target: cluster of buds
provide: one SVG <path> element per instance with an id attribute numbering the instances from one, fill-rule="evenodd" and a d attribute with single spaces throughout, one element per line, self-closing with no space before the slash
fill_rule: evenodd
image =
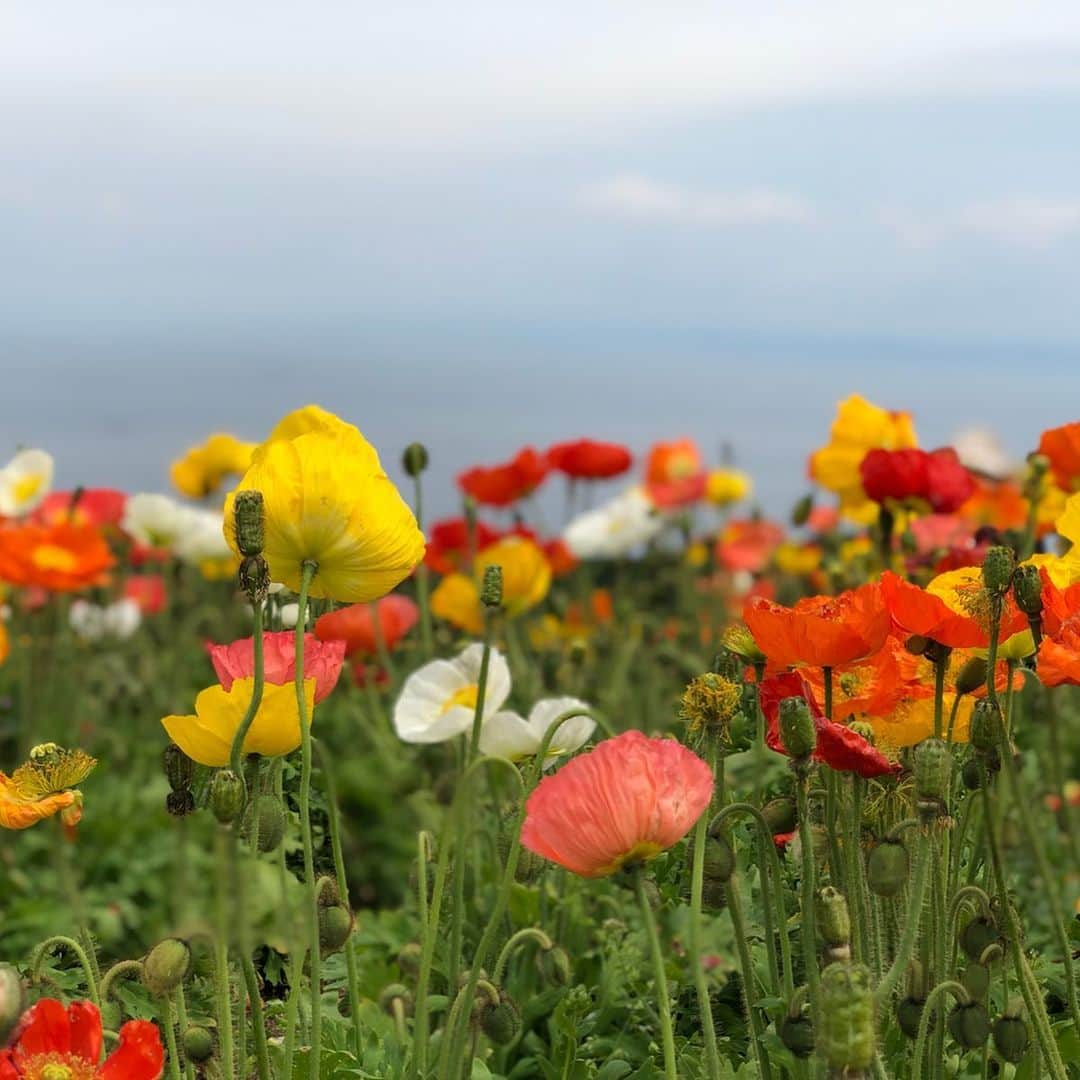
<path id="1" fill-rule="evenodd" d="M 352 912 L 342 900 L 336 880 L 330 877 L 323 877 L 317 882 L 316 889 L 318 908 L 319 942 L 322 955 L 329 955 L 342 949 L 351 935 L 355 922 Z"/>

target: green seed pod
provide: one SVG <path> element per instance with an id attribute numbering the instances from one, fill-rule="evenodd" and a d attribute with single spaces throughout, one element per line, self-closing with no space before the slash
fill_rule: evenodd
<path id="1" fill-rule="evenodd" d="M 799 499 L 792 508 L 790 519 L 792 526 L 797 528 L 806 524 L 813 509 L 813 495 L 809 493 Z"/>
<path id="2" fill-rule="evenodd" d="M 511 997 L 504 991 L 500 989 L 498 1002 L 485 1005 L 480 1014 L 480 1026 L 486 1036 L 496 1045 L 501 1046 L 508 1045 L 516 1038 L 522 1027 L 520 1010 Z"/>
<path id="3" fill-rule="evenodd" d="M 947 795 L 952 766 L 952 757 L 948 744 L 941 738 L 929 738 L 924 740 L 915 747 L 913 755 L 915 786 L 917 796 L 921 799 L 943 803 Z"/>
<path id="4" fill-rule="evenodd" d="M 166 797 L 166 810 L 171 816 L 182 817 L 195 811 L 195 804 L 194 797 L 191 791 L 170 791 Z"/>
<path id="5" fill-rule="evenodd" d="M 969 959 L 978 961 L 988 946 L 999 941 L 999 933 L 995 922 L 987 916 L 977 915 L 966 924 L 959 935 L 959 943 L 964 953 Z"/>
<path id="6" fill-rule="evenodd" d="M 965 1049 L 976 1049 L 985 1045 L 990 1035 L 990 1021 L 985 1007 L 976 1001 L 966 1005 L 957 1004 L 950 1013 L 947 1022 L 948 1030 L 959 1045 Z"/>
<path id="7" fill-rule="evenodd" d="M 819 1043 L 830 1069 L 854 1071 L 868 1069 L 872 1064 L 875 1052 L 874 1000 L 869 972 L 864 966 L 835 963 L 825 969 L 821 974 L 822 1028 L 819 1034 Z"/>
<path id="8" fill-rule="evenodd" d="M 154 996 L 165 996 L 182 983 L 190 971 L 192 959 L 191 949 L 185 941 L 177 938 L 167 938 L 155 945 L 144 959 L 141 974 L 142 982 Z"/>
<path id="9" fill-rule="evenodd" d="M 987 661 L 981 657 L 972 657 L 962 667 L 956 677 L 955 685 L 958 694 L 969 694 L 985 685 L 987 673 Z"/>
<path id="10" fill-rule="evenodd" d="M 870 851 L 867 861 L 867 882 L 872 892 L 880 896 L 887 897 L 896 896 L 908 879 L 910 867 L 910 857 L 907 850 L 899 840 L 885 838 L 877 843 Z"/>
<path id="11" fill-rule="evenodd" d="M 1013 579 L 1013 592 L 1018 607 L 1031 619 L 1038 619 L 1041 615 L 1043 610 L 1042 591 L 1042 579 L 1038 568 L 1032 564 L 1024 564 L 1017 567 Z"/>
<path id="12" fill-rule="evenodd" d="M 394 1001 L 400 1001 L 406 1016 L 412 1015 L 413 1007 L 413 997 L 411 991 L 401 983 L 392 983 L 383 988 L 379 995 L 378 1000 L 379 1007 L 389 1014 L 394 1016 Z"/>
<path id="13" fill-rule="evenodd" d="M 422 946 L 416 942 L 410 942 L 402 946 L 398 953 L 397 962 L 400 971 L 406 976 L 415 977 L 419 974 L 422 957 Z"/>
<path id="14" fill-rule="evenodd" d="M 402 465 L 407 475 L 414 478 L 426 470 L 429 462 L 429 456 L 426 447 L 417 441 L 408 445 L 402 455 Z"/>
<path id="15" fill-rule="evenodd" d="M 569 955 L 565 949 L 560 946 L 556 945 L 551 948 L 538 950 L 535 955 L 536 965 L 542 979 L 553 986 L 564 986 L 569 985 L 572 975 L 571 961 Z"/>
<path id="16" fill-rule="evenodd" d="M 21 979 L 16 969 L 11 964 L 4 963 L 0 965 L 0 1046 L 5 1045 L 9 1036 L 16 1026 L 25 1008 L 25 993 Z"/>
<path id="17" fill-rule="evenodd" d="M 325 955 L 338 951 L 345 945 L 353 929 L 353 915 L 344 905 L 321 906 L 318 913 L 320 946 Z"/>
<path id="18" fill-rule="evenodd" d="M 789 797 L 779 797 L 771 800 L 762 807 L 762 812 L 772 834 L 783 834 L 793 832 L 797 827 L 797 817 L 795 800 Z"/>
<path id="19" fill-rule="evenodd" d="M 783 744 L 788 753 L 794 760 L 808 760 L 816 747 L 817 737 L 813 718 L 806 700 L 801 697 L 790 697 L 780 701 L 779 712 L 779 725 Z"/>
<path id="20" fill-rule="evenodd" d="M 897 1018 L 898 1024 L 904 1034 L 911 1039 L 916 1039 L 925 1004 L 924 1000 L 913 996 L 908 996 L 901 1000 L 897 1008 Z M 933 1017 L 930 1023 L 931 1030 L 934 1025 Z"/>
<path id="21" fill-rule="evenodd" d="M 169 743 L 163 752 L 163 767 L 172 792 L 182 792 L 190 790 L 195 775 L 195 763 L 174 743 Z"/>
<path id="22" fill-rule="evenodd" d="M 996 747 L 1001 727 L 1000 709 L 994 702 L 987 698 L 976 700 L 972 713 L 969 729 L 969 739 L 972 746 L 977 750 L 985 753 Z"/>
<path id="23" fill-rule="evenodd" d="M 978 962 L 973 962 L 968 964 L 961 976 L 961 982 L 973 1000 L 981 1000 L 985 997 L 990 985 L 990 972 L 986 966 Z"/>
<path id="24" fill-rule="evenodd" d="M 243 820 L 243 834 L 250 839 L 256 836 L 256 825 L 258 850 L 265 853 L 276 850 L 283 839 L 285 827 L 285 815 L 280 801 L 277 796 L 270 794 L 260 794 L 250 801 L 246 809 Z"/>
<path id="25" fill-rule="evenodd" d="M 230 769 L 221 769 L 215 775 L 211 784 L 209 798 L 210 809 L 220 824 L 227 825 L 239 816 L 244 807 L 245 789 L 243 780 Z"/>
<path id="26" fill-rule="evenodd" d="M 261 554 L 243 558 L 238 571 L 238 580 L 241 588 L 253 604 L 262 602 L 266 599 L 271 582 L 268 564 Z"/>
<path id="27" fill-rule="evenodd" d="M 831 948 L 838 948 L 850 944 L 851 927 L 849 911 L 846 899 L 840 891 L 831 886 L 826 886 L 819 891 L 817 898 L 817 925 L 824 944 Z"/>
<path id="28" fill-rule="evenodd" d="M 708 836 L 705 841 L 704 856 L 704 880 L 722 884 L 729 881 L 735 869 L 735 857 L 731 845 L 725 836 Z"/>
<path id="29" fill-rule="evenodd" d="M 793 1017 L 785 1015 L 780 1024 L 778 1030 L 779 1037 L 784 1046 L 797 1058 L 805 1058 L 814 1052 L 816 1043 L 814 1030 L 812 1022 L 808 1016 L 802 1015 Z"/>
<path id="30" fill-rule="evenodd" d="M 237 491 L 234 497 L 234 517 L 236 544 L 240 555 L 245 558 L 256 556 L 262 554 L 264 542 L 264 530 L 263 526 L 264 506 L 262 493 L 256 490 Z"/>
<path id="31" fill-rule="evenodd" d="M 1030 1041 L 1030 1035 L 1026 1024 L 1019 1016 L 1003 1015 L 995 1021 L 992 1031 L 994 1045 L 999 1055 L 1007 1062 L 1017 1064 L 1025 1057 Z"/>
<path id="32" fill-rule="evenodd" d="M 986 553 L 982 566 L 982 577 L 984 585 L 989 592 L 999 595 L 1003 595 L 1009 587 L 1016 564 L 1015 554 L 1011 548 L 999 545 L 991 548 Z"/>
<path id="33" fill-rule="evenodd" d="M 186 1058 L 192 1062 L 199 1064 L 205 1063 L 212 1057 L 215 1047 L 215 1042 L 213 1034 L 208 1028 L 200 1025 L 190 1025 L 184 1032 L 182 1038 L 183 1051 Z"/>

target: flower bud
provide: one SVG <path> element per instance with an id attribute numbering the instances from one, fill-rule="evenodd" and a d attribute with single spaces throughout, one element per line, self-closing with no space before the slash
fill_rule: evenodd
<path id="1" fill-rule="evenodd" d="M 779 708 L 779 725 L 783 744 L 789 755 L 796 760 L 805 760 L 810 758 L 816 746 L 817 739 L 814 721 L 807 703 L 803 697 L 791 697 L 781 700 Z"/>
<path id="2" fill-rule="evenodd" d="M 797 1058 L 802 1059 L 808 1057 L 813 1053 L 816 1043 L 814 1030 L 812 1022 L 808 1016 L 803 1015 L 793 1016 L 785 1015 L 778 1028 L 778 1035 L 784 1046 Z"/>
<path id="3" fill-rule="evenodd" d="M 402 461 L 403 468 L 407 475 L 414 478 L 426 470 L 429 462 L 429 456 L 426 447 L 417 441 L 408 445 L 403 452 Z"/>
<path id="4" fill-rule="evenodd" d="M 1036 619 L 1040 617 L 1043 610 L 1042 591 L 1042 579 L 1038 568 L 1030 563 L 1026 563 L 1017 567 L 1013 578 L 1013 591 L 1018 608 L 1031 619 Z"/>
<path id="5" fill-rule="evenodd" d="M 722 835 L 711 835 L 706 838 L 704 850 L 704 880 L 712 883 L 725 884 L 730 880 L 735 869 L 735 858 L 733 850 L 727 838 Z"/>
<path id="6" fill-rule="evenodd" d="M 210 786 L 209 799 L 210 809 L 220 824 L 227 825 L 237 818 L 243 809 L 245 796 L 244 780 L 230 769 L 221 769 L 216 773 Z"/>
<path id="7" fill-rule="evenodd" d="M 411 1015 L 413 1010 L 413 997 L 411 991 L 401 983 L 392 983 L 383 988 L 378 997 L 378 1003 L 381 1008 L 390 1015 L 394 1015 L 394 1004 L 396 1000 L 401 1002 L 405 1015 Z"/>
<path id="8" fill-rule="evenodd" d="M 982 1000 L 988 991 L 990 982 L 990 974 L 988 968 L 983 964 L 976 961 L 968 964 L 961 975 L 960 981 L 967 991 L 972 1000 Z"/>
<path id="9" fill-rule="evenodd" d="M 497 1046 L 508 1045 L 516 1038 L 522 1027 L 520 1010 L 513 1000 L 504 990 L 500 990 L 498 1003 L 487 1003 L 482 1009 L 480 1015 L 480 1026 L 485 1035 Z"/>
<path id="10" fill-rule="evenodd" d="M 560 946 L 556 945 L 551 948 L 538 950 L 535 957 L 537 967 L 541 977 L 546 982 L 555 986 L 564 986 L 569 985 L 572 975 L 572 967 L 569 955 L 565 949 Z"/>
<path id="11" fill-rule="evenodd" d="M 995 748 L 998 742 L 1001 722 L 1000 707 L 987 697 L 976 701 L 973 709 L 969 727 L 969 741 L 976 750 L 985 753 Z"/>
<path id="12" fill-rule="evenodd" d="M 255 490 L 241 490 L 234 495 L 234 520 L 237 549 L 240 555 L 245 558 L 259 555 L 263 552 L 264 538 L 264 528 L 263 521 L 264 509 L 262 492 Z"/>
<path id="13" fill-rule="evenodd" d="M 909 995 L 901 1000 L 897 1008 L 897 1022 L 902 1032 L 909 1038 L 916 1039 L 924 1008 L 925 1003 L 923 999 Z M 933 1027 L 934 1019 L 932 1018 L 929 1026 Z"/>
<path id="14" fill-rule="evenodd" d="M 819 1042 L 827 1064 L 836 1072 L 855 1072 L 869 1068 L 873 1062 L 876 1046 L 875 1038 L 874 1001 L 869 972 L 864 966 L 833 963 L 821 974 L 822 1016 L 822 1028 L 819 1034 Z"/>
<path id="15" fill-rule="evenodd" d="M 182 817 L 195 811 L 195 801 L 192 792 L 188 790 L 182 791 L 170 791 L 166 797 L 166 810 L 171 816 Z"/>
<path id="16" fill-rule="evenodd" d="M 920 742 L 914 749 L 913 756 L 915 787 L 918 798 L 943 805 L 948 793 L 952 767 L 952 756 L 948 745 L 940 738 L 931 737 Z"/>
<path id="17" fill-rule="evenodd" d="M 1002 545 L 989 548 L 986 554 L 982 566 L 982 579 L 987 590 L 992 594 L 1003 595 L 1009 587 L 1015 567 L 1015 555 L 1012 549 Z"/>
<path id="18" fill-rule="evenodd" d="M 16 1026 L 25 1008 L 25 993 L 21 979 L 16 969 L 11 964 L 4 963 L 0 965 L 0 1046 L 5 1045 L 9 1036 Z"/>
<path id="19" fill-rule="evenodd" d="M 501 565 L 494 564 L 484 567 L 483 581 L 480 592 L 480 600 L 486 608 L 496 608 L 501 605 L 503 593 L 503 578 Z"/>
<path id="20" fill-rule="evenodd" d="M 320 946 L 324 955 L 339 951 L 346 943 L 353 929 L 353 917 L 348 908 L 340 904 L 323 906 L 318 909 L 319 937 Z"/>
<path id="21" fill-rule="evenodd" d="M 971 693 L 978 689 L 986 683 L 987 671 L 987 660 L 978 656 L 968 659 L 957 674 L 955 684 L 957 693 L 962 695 Z"/>
<path id="22" fill-rule="evenodd" d="M 978 760 L 972 757 L 967 759 L 964 763 L 961 770 L 961 776 L 964 786 L 967 790 L 972 792 L 980 790 L 982 783 L 982 778 L 981 769 Z"/>
<path id="23" fill-rule="evenodd" d="M 910 867 L 910 858 L 906 847 L 898 840 L 886 838 L 877 843 L 870 851 L 867 861 L 867 882 L 872 892 L 879 896 L 888 897 L 895 896 L 902 888 L 907 881 Z"/>
<path id="24" fill-rule="evenodd" d="M 762 662 L 767 658 L 758 646 L 748 628 L 741 624 L 737 624 L 729 627 L 722 632 L 721 639 L 724 647 L 731 652 L 747 661 L 754 663 Z"/>
<path id="25" fill-rule="evenodd" d="M 185 1057 L 192 1062 L 201 1064 L 209 1060 L 213 1054 L 215 1046 L 213 1033 L 207 1028 L 199 1025 L 193 1025 L 186 1028 L 182 1037 L 182 1044 Z"/>
<path id="26" fill-rule="evenodd" d="M 824 943 L 831 948 L 838 948 L 850 944 L 851 927 L 849 911 L 846 899 L 840 891 L 831 886 L 826 886 L 819 891 L 816 904 L 818 928 Z"/>
<path id="27" fill-rule="evenodd" d="M 961 930 L 959 937 L 960 946 L 969 959 L 979 960 L 988 946 L 999 941 L 999 935 L 997 925 L 992 918 L 984 915 L 976 915 Z"/>
<path id="28" fill-rule="evenodd" d="M 242 828 L 244 836 L 250 840 L 255 838 L 259 852 L 267 853 L 276 850 L 283 839 L 285 827 L 285 815 L 280 801 L 277 796 L 270 794 L 259 794 L 249 802 L 244 814 Z"/>
<path id="29" fill-rule="evenodd" d="M 725 909 L 727 902 L 726 883 L 716 880 L 703 880 L 702 903 L 704 910 L 712 912 L 719 912 Z"/>
<path id="30" fill-rule="evenodd" d="M 182 983 L 190 971 L 191 965 L 191 950 L 186 942 L 177 938 L 167 938 L 154 946 L 143 961 L 141 978 L 143 983 L 154 996 L 165 996 Z"/>
<path id="31" fill-rule="evenodd" d="M 989 1017 L 984 1006 L 976 1001 L 968 1004 L 957 1004 L 950 1013 L 947 1022 L 948 1030 L 959 1045 L 965 1049 L 976 1049 L 984 1046 L 990 1036 L 990 1026 Z"/>
<path id="32" fill-rule="evenodd" d="M 1018 1016 L 1007 1013 L 994 1022 L 992 1031 L 994 1047 L 1005 1062 L 1016 1064 L 1023 1060 L 1030 1042 L 1030 1037 L 1026 1023 Z"/>
<path id="33" fill-rule="evenodd" d="M 806 524 L 813 509 L 813 495 L 809 493 L 799 499 L 793 507 L 790 515 L 790 519 L 792 526 L 797 528 Z"/>
<path id="34" fill-rule="evenodd" d="M 189 790 L 194 780 L 195 764 L 176 744 L 170 742 L 163 752 L 163 760 L 164 770 L 172 792 L 183 792 Z"/>
<path id="35" fill-rule="evenodd" d="M 907 652 L 916 656 L 923 656 L 932 644 L 930 639 L 921 635 L 912 635 L 905 640 L 904 646 Z"/>
<path id="36" fill-rule="evenodd" d="M 764 805 L 761 811 L 772 834 L 780 834 L 793 832 L 797 827 L 797 820 L 795 800 L 789 797 L 778 797 L 771 800 Z"/>
<path id="37" fill-rule="evenodd" d="M 398 953 L 397 962 L 400 971 L 407 976 L 416 977 L 420 971 L 422 956 L 422 947 L 420 943 L 410 942 L 402 946 Z"/>
<path id="38" fill-rule="evenodd" d="M 238 580 L 241 588 L 253 604 L 262 603 L 268 594 L 271 582 L 268 565 L 261 554 L 243 558 L 238 571 Z"/>
<path id="39" fill-rule="evenodd" d="M 682 697 L 680 715 L 691 732 L 709 730 L 724 734 L 742 701 L 742 686 L 734 680 L 711 672 L 696 677 L 688 684 Z"/>

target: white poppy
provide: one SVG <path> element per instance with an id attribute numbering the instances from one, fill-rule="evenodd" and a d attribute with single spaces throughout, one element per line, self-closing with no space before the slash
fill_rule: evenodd
<path id="1" fill-rule="evenodd" d="M 996 433 L 986 428 L 969 428 L 955 434 L 952 444 L 962 464 L 967 468 L 994 478 L 1005 478 L 1017 472 L 1018 466 L 1005 449 Z"/>
<path id="2" fill-rule="evenodd" d="M 172 549 L 176 546 L 188 528 L 190 510 L 169 496 L 151 493 L 139 493 L 127 498 L 121 529 L 137 542 L 150 547 Z"/>
<path id="3" fill-rule="evenodd" d="M 395 704 L 393 722 L 396 733 L 404 741 L 412 743 L 435 743 L 445 741 L 471 729 L 479 692 L 479 676 L 483 652 L 482 644 L 471 644 L 452 660 L 435 660 L 414 671 L 407 679 Z M 497 650 L 491 649 L 486 688 L 481 717 L 492 717 L 507 700 L 511 689 L 511 675 L 506 659 Z"/>
<path id="4" fill-rule="evenodd" d="M 104 634 L 104 609 L 99 605 L 80 599 L 72 600 L 69 609 L 69 624 L 74 632 L 82 639 L 91 641 L 100 639 Z"/>
<path id="5" fill-rule="evenodd" d="M 41 503 L 51 490 L 54 468 L 53 458 L 48 452 L 38 449 L 26 449 L 18 452 L 0 472 L 0 515 L 11 517 L 20 517 L 32 511 Z"/>
<path id="6" fill-rule="evenodd" d="M 138 629 L 142 621 L 141 609 L 136 601 L 130 598 L 123 598 L 107 606 L 104 610 L 104 629 L 107 634 L 122 640 L 131 637 Z"/>
<path id="7" fill-rule="evenodd" d="M 173 546 L 178 557 L 186 562 L 197 565 L 203 562 L 230 558 L 232 553 L 223 533 L 223 513 L 195 507 L 182 507 L 183 515 L 183 530 Z"/>
<path id="8" fill-rule="evenodd" d="M 488 719 L 481 730 L 480 749 L 484 753 L 516 760 L 533 756 L 539 751 L 546 733 L 559 716 L 576 709 L 588 710 L 589 706 L 581 700 L 570 697 L 557 697 L 540 700 L 536 703 L 526 719 L 511 711 L 499 711 Z M 544 768 L 552 766 L 558 757 L 573 753 L 587 742 L 595 729 L 595 721 L 588 715 L 579 715 L 567 720 L 559 726 L 548 747 Z"/>
<path id="9" fill-rule="evenodd" d="M 586 512 L 574 518 L 565 528 L 562 537 L 576 557 L 581 559 L 616 558 L 626 555 L 650 542 L 662 531 L 666 523 L 664 516 L 658 513 L 642 488 L 633 486 L 600 507 Z"/>
<path id="10" fill-rule="evenodd" d="M 95 641 L 108 637 L 123 640 L 132 636 L 142 623 L 141 612 L 137 602 L 129 598 L 124 598 L 106 606 L 95 604 L 82 599 L 73 600 L 69 610 L 69 625 L 82 640 Z"/>

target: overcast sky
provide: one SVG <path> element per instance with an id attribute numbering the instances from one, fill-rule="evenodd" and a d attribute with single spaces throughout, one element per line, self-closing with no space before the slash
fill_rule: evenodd
<path id="1" fill-rule="evenodd" d="M 470 377 L 499 352 L 502 379 L 547 362 L 566 369 L 559 392 L 573 394 L 583 371 L 601 368 L 610 376 L 666 365 L 671 376 L 722 370 L 750 401 L 775 392 L 767 356 L 782 344 L 787 363 L 816 364 L 822 399 L 843 396 L 861 365 L 881 366 L 878 343 L 912 341 L 946 371 L 951 347 L 1002 372 L 1050 351 L 1067 366 L 1080 339 L 1077 268 L 1080 236 L 1080 5 L 1072 2 L 816 3 L 334 3 L 5 0 L 0 22 L 0 363 L 24 377 L 21 412 L 0 404 L 12 441 L 61 439 L 72 454 L 94 454 L 41 406 L 57 372 L 110 359 L 117 379 L 137 365 L 217 363 L 225 383 L 290 355 L 306 369 L 387 364 L 419 374 L 414 401 L 435 406 L 425 362 Z M 97 380 L 85 392 L 154 416 L 154 391 Z M 566 416 L 555 394 L 532 402 L 559 435 Z M 209 421 L 186 413 L 174 437 L 197 436 Z M 510 422 L 475 452 L 510 450 Z"/>

